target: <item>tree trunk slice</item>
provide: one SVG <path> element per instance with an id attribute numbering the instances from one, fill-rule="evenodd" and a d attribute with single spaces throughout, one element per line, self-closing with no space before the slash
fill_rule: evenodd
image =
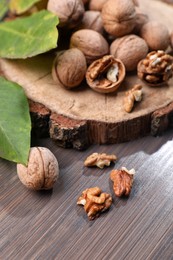
<path id="1" fill-rule="evenodd" d="M 102 94 L 95 92 L 84 83 L 76 89 L 72 90 L 67 90 L 53 82 L 51 74 L 51 69 L 54 57 L 54 54 L 49 53 L 25 60 L 14 60 L 0 59 L 0 69 L 6 78 L 18 83 L 23 87 L 30 102 L 30 108 L 33 125 L 33 129 L 40 133 L 44 136 L 49 132 L 51 138 L 57 140 L 58 145 L 65 147 L 73 147 L 77 149 L 84 149 L 89 145 L 95 143 L 103 144 L 108 143 L 116 143 L 128 141 L 150 134 L 156 135 L 161 133 L 173 125 L 172 115 L 173 113 L 173 78 L 166 84 L 160 87 L 150 87 L 141 82 L 138 78 L 135 73 L 128 74 L 125 80 L 117 92 L 112 94 Z M 169 5 L 158 1 L 144 0 L 140 0 L 139 3 L 142 9 L 149 15 L 150 19 L 156 20 L 165 24 L 171 32 L 173 26 L 173 8 Z M 137 83 L 142 84 L 144 93 L 142 102 L 137 103 L 131 113 L 126 113 L 123 108 L 123 100 L 125 92 Z"/>

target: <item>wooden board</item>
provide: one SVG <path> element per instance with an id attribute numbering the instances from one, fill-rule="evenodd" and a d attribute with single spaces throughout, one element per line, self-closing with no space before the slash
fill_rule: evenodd
<path id="1" fill-rule="evenodd" d="M 136 105 L 132 113 L 126 113 L 123 108 L 123 102 L 124 92 L 137 83 L 141 83 L 135 74 L 131 74 L 127 76 L 120 89 L 114 94 L 101 94 L 95 92 L 87 86 L 83 85 L 74 90 L 65 90 L 62 86 L 58 86 L 52 81 L 51 71 L 54 55 L 49 53 L 25 60 L 12 60 L 0 59 L 0 68 L 5 77 L 18 83 L 25 89 L 26 94 L 29 99 L 45 106 L 50 112 L 50 130 L 50 136 L 54 139 L 61 145 L 65 147 L 74 147 L 78 149 L 83 149 L 92 143 L 114 143 L 128 141 L 146 135 L 150 133 L 157 134 L 164 130 L 172 124 L 171 120 L 173 109 L 172 103 L 173 101 L 173 79 L 169 80 L 169 84 L 161 87 L 152 88 L 142 83 L 144 87 L 144 92 L 143 101 Z M 150 19 L 157 20 L 165 24 L 171 32 L 173 25 L 173 8 L 167 4 L 157 1 L 145 0 L 140 0 L 139 3 L 142 10 L 148 14 Z"/>

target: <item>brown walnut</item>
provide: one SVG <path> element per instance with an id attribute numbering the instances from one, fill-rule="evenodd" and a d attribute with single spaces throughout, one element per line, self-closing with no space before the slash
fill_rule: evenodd
<path id="1" fill-rule="evenodd" d="M 101 11 L 103 6 L 108 0 L 90 0 L 89 4 L 89 8 L 90 10 Z"/>
<path id="2" fill-rule="evenodd" d="M 93 30 L 89 29 L 82 29 L 73 33 L 70 39 L 70 48 L 77 48 L 81 50 L 84 54 L 86 58 L 88 64 L 89 64 L 95 60 L 100 58 L 105 55 L 108 54 L 109 50 L 109 46 L 107 42 L 103 36 L 99 33 Z"/>
<path id="3" fill-rule="evenodd" d="M 137 73 L 138 77 L 150 86 L 158 86 L 168 82 L 167 81 L 173 76 L 173 57 L 168 54 L 166 54 L 163 50 L 159 50 L 157 51 L 153 51 L 147 54 L 146 58 L 142 60 L 138 63 L 137 69 Z"/>
<path id="4" fill-rule="evenodd" d="M 76 30 L 83 29 L 90 29 L 98 32 L 99 33 L 103 34 L 104 31 L 103 24 L 101 16 L 101 13 L 98 11 L 87 10 L 89 11 L 85 11 L 83 18 L 80 24 L 76 28 Z"/>
<path id="5" fill-rule="evenodd" d="M 116 59 L 111 55 L 107 55 L 102 57 L 102 58 L 95 61 L 88 67 L 86 74 L 86 80 L 89 86 L 94 90 L 101 93 L 111 93 L 116 91 L 119 87 L 125 77 L 125 67 L 123 63 L 120 60 Z"/>
<path id="6" fill-rule="evenodd" d="M 97 217 L 103 212 L 109 209 L 112 203 L 112 198 L 110 194 L 106 193 L 102 193 L 101 189 L 98 187 L 91 187 L 93 188 L 89 188 L 83 191 L 80 197 L 78 198 L 77 203 L 79 205 L 83 205 L 89 219 L 89 220 L 93 220 Z"/>
<path id="7" fill-rule="evenodd" d="M 166 50 L 168 47 L 170 43 L 170 37 L 169 32 L 166 26 L 163 24 L 159 22 L 155 21 L 149 21 L 142 26 L 140 32 L 140 36 L 145 40 L 149 47 L 150 51 L 157 50 Z"/>
<path id="8" fill-rule="evenodd" d="M 129 196 L 133 183 L 135 171 L 134 169 L 128 170 L 124 167 L 123 166 L 121 170 L 115 170 L 111 171 L 110 176 L 110 178 L 113 182 L 113 188 L 114 192 L 117 197 L 125 196 Z"/>
<path id="9" fill-rule="evenodd" d="M 48 149 L 44 147 L 32 147 L 30 150 L 28 162 L 27 166 L 26 166 L 22 164 L 17 164 L 17 173 L 20 180 L 27 188 L 35 190 L 41 190 L 46 189 L 44 190 L 52 189 L 54 184 L 57 180 L 59 176 L 59 166 L 56 158 L 52 152 Z"/>
<path id="10" fill-rule="evenodd" d="M 64 27 L 73 28 L 78 24 L 79 24 L 82 19 L 84 12 L 85 11 L 83 2 L 80 0 L 64 0 L 60 1 L 54 0 L 49 0 L 47 5 L 47 9 L 51 12 L 57 15 L 59 19 L 59 27 Z"/>
<path id="11" fill-rule="evenodd" d="M 69 89 L 73 88 L 77 86 L 82 82 L 85 77 L 85 74 L 87 69 L 86 60 L 84 54 L 80 50 L 76 48 L 72 48 L 65 51 L 60 52 L 56 57 L 53 64 L 52 71 L 52 76 L 54 81 L 58 83 L 60 83 L 65 87 Z"/>
<path id="12" fill-rule="evenodd" d="M 142 59 L 145 58 L 148 52 L 148 47 L 145 41 L 146 40 L 144 40 L 138 36 L 133 34 L 131 34 L 116 39 L 111 43 L 110 48 L 110 54 L 112 54 L 115 58 L 119 59 L 123 62 L 125 66 L 127 71 L 131 71 L 136 70 L 138 62 Z"/>
<path id="13" fill-rule="evenodd" d="M 109 0 L 103 5 L 102 9 L 102 13 L 103 25 L 106 31 L 110 34 L 117 37 L 120 37 L 125 35 L 131 33 L 135 26 L 136 18 L 136 14 L 135 7 L 134 3 L 130 0 Z"/>

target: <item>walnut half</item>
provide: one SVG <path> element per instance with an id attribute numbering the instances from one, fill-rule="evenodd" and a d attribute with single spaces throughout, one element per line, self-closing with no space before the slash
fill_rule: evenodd
<path id="1" fill-rule="evenodd" d="M 98 59 L 91 63 L 87 70 L 86 75 L 86 80 L 88 85 L 95 91 L 102 93 L 111 93 L 116 91 L 124 80 L 126 72 L 125 67 L 122 61 L 113 57 L 112 55 L 106 55 L 99 59 Z"/>
<path id="2" fill-rule="evenodd" d="M 88 167 L 92 166 L 96 166 L 102 169 L 105 167 L 103 166 L 109 166 L 111 163 L 112 162 L 116 161 L 117 159 L 116 155 L 108 155 L 105 153 L 94 153 L 87 157 L 88 158 L 84 161 L 84 165 Z"/>
<path id="3" fill-rule="evenodd" d="M 128 170 L 124 167 L 123 166 L 121 170 L 115 170 L 111 171 L 110 176 L 110 178 L 113 182 L 113 188 L 114 192 L 117 197 L 125 196 L 129 196 L 129 194 L 130 194 L 133 182 L 135 171 L 134 169 Z"/>
<path id="4" fill-rule="evenodd" d="M 89 220 L 93 220 L 97 217 L 99 217 L 100 213 L 101 213 L 107 210 L 111 206 L 112 202 L 112 198 L 110 194 L 106 193 L 102 193 L 102 190 L 98 187 L 91 187 L 93 188 L 89 188 L 83 191 L 81 196 L 78 198 L 77 203 L 79 205 L 83 205 L 89 219 Z"/>

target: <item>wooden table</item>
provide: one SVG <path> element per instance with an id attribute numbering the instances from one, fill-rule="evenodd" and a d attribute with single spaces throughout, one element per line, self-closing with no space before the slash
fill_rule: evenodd
<path id="1" fill-rule="evenodd" d="M 37 139 L 32 141 L 32 146 L 46 146 L 53 152 L 59 161 L 60 171 L 60 177 L 52 191 L 33 192 L 27 189 L 22 185 L 17 176 L 15 163 L 0 159 L 0 166 L 0 236 L 0 259 L 5 260 L 24 259 L 28 260 L 32 259 L 83 260 L 119 260 L 123 259 L 134 260 L 147 259 L 156 260 L 168 260 L 173 259 L 173 164 L 173 132 L 170 130 L 161 137 L 147 137 L 131 142 L 112 145 L 93 145 L 83 152 L 58 147 L 55 142 L 49 139 Z M 104 191 L 112 194 L 112 184 L 109 178 L 109 173 L 114 168 L 118 169 L 125 165 L 128 169 L 135 168 L 136 174 L 132 191 L 128 199 L 116 198 L 113 194 L 113 203 L 109 211 L 104 213 L 98 218 L 93 221 L 89 221 L 82 207 L 76 205 L 77 198 L 83 190 L 89 187 L 98 186 Z M 115 153 L 119 158 L 116 163 L 102 170 L 95 168 L 86 168 L 83 164 L 85 157 L 94 152 Z"/>

